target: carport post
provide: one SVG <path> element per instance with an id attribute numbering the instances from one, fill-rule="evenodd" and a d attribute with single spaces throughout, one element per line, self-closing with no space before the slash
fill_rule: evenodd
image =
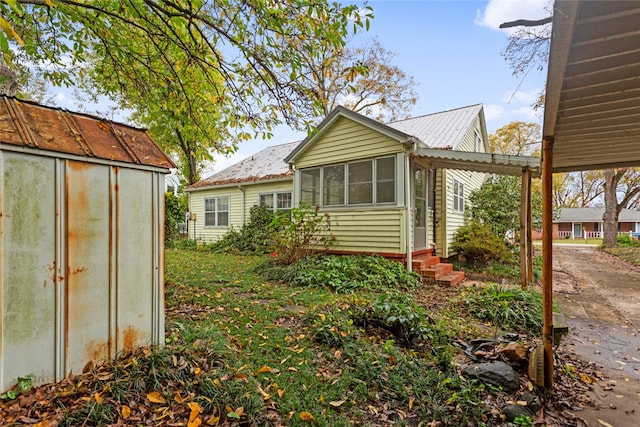
<path id="1" fill-rule="evenodd" d="M 522 168 L 521 185 L 521 195 L 520 218 L 520 269 L 521 267 L 520 279 L 521 289 L 527 289 L 531 282 L 529 275 L 529 266 L 531 263 L 531 253 L 530 249 L 531 241 L 528 237 L 531 232 L 531 217 L 530 213 L 531 209 L 531 170 L 527 167 Z"/>
<path id="2" fill-rule="evenodd" d="M 553 364 L 554 360 L 553 353 L 553 295 L 552 272 L 552 184 L 553 147 L 554 139 L 552 136 L 544 136 L 542 143 L 542 182 L 543 188 L 542 209 L 543 213 L 542 224 L 543 285 L 543 333 L 544 355 L 544 385 L 547 389 L 553 386 Z"/>

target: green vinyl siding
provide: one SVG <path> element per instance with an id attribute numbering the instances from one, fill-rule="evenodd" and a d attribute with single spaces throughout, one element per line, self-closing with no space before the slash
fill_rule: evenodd
<path id="1" fill-rule="evenodd" d="M 319 136 L 300 154 L 295 163 L 297 169 L 347 162 L 360 159 L 384 156 L 402 152 L 403 148 L 401 143 L 379 132 L 373 130 L 361 124 L 340 116 L 329 131 Z"/>
<path id="2" fill-rule="evenodd" d="M 263 193 L 269 193 L 289 191 L 293 191 L 293 180 L 288 180 L 230 186 L 191 192 L 189 199 L 189 209 L 196 214 L 196 222 L 190 221 L 189 226 L 189 237 L 194 238 L 194 224 L 195 226 L 195 238 L 202 242 L 208 242 L 217 241 L 232 228 L 239 229 L 249 217 L 251 207 L 259 203 L 259 195 Z M 229 196 L 229 227 L 213 227 L 204 225 L 205 209 L 204 199 Z"/>
<path id="3" fill-rule="evenodd" d="M 454 235 L 458 228 L 464 225 L 468 222 L 469 214 L 469 197 L 472 192 L 480 188 L 486 177 L 486 173 L 473 172 L 461 170 L 440 170 L 438 174 L 436 186 L 437 190 L 436 196 L 437 216 L 439 220 L 437 234 L 437 244 L 439 256 L 446 257 L 452 255 L 448 249 L 453 240 Z M 475 151 L 475 136 L 476 132 L 481 132 L 477 120 L 476 125 L 470 129 L 457 150 L 464 151 Z M 459 212 L 454 209 L 454 180 L 461 182 L 464 186 L 464 194 L 465 212 Z"/>
<path id="4" fill-rule="evenodd" d="M 387 210 L 376 209 L 372 210 L 341 210 L 337 211 L 327 210 L 321 211 L 329 214 L 331 225 L 331 232 L 336 238 L 336 244 L 330 248 L 337 251 L 349 251 L 358 253 L 367 252 L 406 253 L 404 218 L 404 209 L 395 208 Z"/>
<path id="5" fill-rule="evenodd" d="M 189 237 L 204 242 L 216 241 L 220 238 L 232 227 L 236 228 L 242 225 L 241 208 L 241 195 L 239 190 L 235 187 L 225 187 L 227 188 L 212 189 L 194 192 L 190 193 L 189 202 L 189 211 L 196 214 L 196 221 L 189 221 Z M 213 198 L 216 197 L 229 197 L 229 225 L 221 227 L 205 226 L 205 199 Z"/>

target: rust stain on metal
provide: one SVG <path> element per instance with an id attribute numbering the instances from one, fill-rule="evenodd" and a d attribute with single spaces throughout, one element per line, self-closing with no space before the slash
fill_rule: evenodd
<path id="1" fill-rule="evenodd" d="M 75 268 L 72 272 L 71 270 L 71 274 L 75 274 L 87 271 L 87 268 L 82 266 Z"/>
<path id="2" fill-rule="evenodd" d="M 139 337 L 139 332 L 132 326 L 128 326 L 125 330 L 123 334 L 123 349 L 125 352 L 130 351 L 137 346 Z"/>
<path id="3" fill-rule="evenodd" d="M 109 342 L 105 341 L 91 341 L 86 344 L 84 351 L 84 359 L 87 361 L 95 361 L 106 360 L 108 357 Z"/>
<path id="4" fill-rule="evenodd" d="M 123 124 L 105 120 L 91 115 L 71 112 L 2 96 L 0 104 L 0 142 L 7 144 L 39 148 L 45 150 L 101 159 L 170 169 L 176 167 L 172 160 L 165 155 L 145 130 Z"/>

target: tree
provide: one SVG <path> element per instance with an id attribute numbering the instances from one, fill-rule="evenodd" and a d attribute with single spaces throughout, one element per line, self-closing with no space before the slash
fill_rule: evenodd
<path id="1" fill-rule="evenodd" d="M 8 63 L 19 58 L 9 46 L 9 40 L 20 46 L 19 52 L 38 66 L 54 83 L 72 85 L 82 70 L 81 66 L 91 58 L 112 58 L 114 63 L 138 64 L 156 83 L 166 79 L 174 84 L 176 97 L 193 120 L 192 125 L 206 129 L 193 111 L 199 106 L 182 64 L 186 63 L 199 70 L 201 82 L 211 88 L 222 83 L 216 93 L 220 126 L 266 133 L 283 121 L 294 126 L 311 126 L 311 119 L 322 110 L 322 103 L 316 99 L 309 103 L 309 91 L 300 77 L 306 73 L 305 56 L 320 57 L 324 52 L 343 48 L 348 32 L 367 26 L 372 15 L 369 7 L 359 10 L 354 6 L 344 6 L 326 1 L 284 0 L 268 2 L 257 0 L 238 1 L 230 0 L 175 2 L 162 2 L 147 0 L 77 2 L 73 0 L 17 0 L 0 4 L 0 47 Z M 115 91 L 126 85 L 133 75 L 113 74 L 114 81 L 109 89 Z M 173 63 L 171 54 L 179 50 L 186 57 L 182 63 Z M 149 56 L 158 60 L 146 64 L 143 60 Z"/>
<path id="2" fill-rule="evenodd" d="M 493 175 L 487 179 L 479 189 L 471 193 L 469 197 L 472 218 L 477 221 L 488 226 L 497 236 L 504 240 L 508 238 L 518 239 L 518 235 L 520 227 L 520 178 L 516 176 L 500 175 Z M 542 222 L 542 198 L 540 192 L 532 192 L 532 227 L 540 227 Z"/>
<path id="3" fill-rule="evenodd" d="M 220 153 L 227 153 L 235 151 L 238 142 L 250 136 L 245 132 L 232 133 L 230 128 L 220 125 L 221 113 L 218 94 L 222 92 L 222 79 L 212 82 L 203 79 L 201 69 L 193 64 L 181 50 L 169 45 L 160 59 L 156 52 L 137 45 L 139 40 L 133 39 L 128 42 L 134 45 L 131 49 L 141 53 L 137 61 L 129 61 L 122 58 L 110 56 L 92 58 L 83 81 L 85 92 L 95 91 L 96 94 L 113 94 L 112 98 L 124 108 L 133 110 L 131 118 L 134 122 L 148 128 L 151 135 L 167 153 L 177 158 L 180 174 L 189 186 L 199 180 L 203 162 L 212 158 L 211 150 Z M 147 72 L 151 63 L 156 70 L 161 69 L 164 58 L 169 59 L 174 67 L 179 67 L 182 71 L 182 78 L 179 82 L 169 78 L 158 80 L 156 74 Z M 183 89 L 191 93 L 190 105 L 186 105 L 183 98 L 175 95 Z M 168 76 L 171 70 L 165 70 Z"/>
<path id="4" fill-rule="evenodd" d="M 618 221 L 621 210 L 630 204 L 640 193 L 640 171 L 637 169 L 608 169 L 604 171 L 604 185 L 605 211 L 603 215 L 604 246 L 615 246 L 617 242 Z M 620 193 L 620 199 L 617 197 Z"/>
<path id="5" fill-rule="evenodd" d="M 496 130 L 493 134 L 489 135 L 489 143 L 491 152 L 495 153 L 524 156 L 529 155 L 539 157 L 540 153 L 539 145 L 541 138 L 540 126 L 536 123 L 519 121 L 514 121 Z"/>
<path id="6" fill-rule="evenodd" d="M 325 118 L 338 104 L 382 122 L 387 122 L 406 117 L 409 110 L 417 102 L 416 83 L 414 79 L 392 63 L 395 54 L 383 48 L 376 38 L 359 47 L 346 47 L 340 50 L 326 51 L 320 57 L 310 56 L 306 59 L 309 72 L 305 77 L 307 84 L 314 92 L 313 96 L 321 101 Z"/>

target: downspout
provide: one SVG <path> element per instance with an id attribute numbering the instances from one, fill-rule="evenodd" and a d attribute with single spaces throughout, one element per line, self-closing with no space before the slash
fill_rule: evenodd
<path id="1" fill-rule="evenodd" d="M 241 193 L 241 211 L 242 225 L 246 224 L 245 223 L 245 194 L 246 190 L 241 186 L 243 185 L 238 185 L 238 188 Z"/>
<path id="2" fill-rule="evenodd" d="M 410 155 L 415 152 L 417 145 L 416 141 L 411 140 L 411 147 L 409 151 L 405 153 L 405 220 L 406 250 L 407 258 L 406 265 L 408 271 L 412 271 L 412 245 L 411 234 L 412 230 L 411 213 L 411 184 L 410 161 Z"/>

